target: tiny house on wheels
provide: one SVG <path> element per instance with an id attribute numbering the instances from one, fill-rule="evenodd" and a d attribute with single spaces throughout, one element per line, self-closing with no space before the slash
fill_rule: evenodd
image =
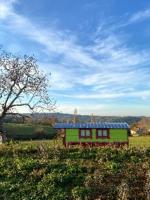
<path id="1" fill-rule="evenodd" d="M 72 145 L 77 145 L 77 144 L 85 146 L 97 146 L 114 145 L 118 146 L 123 145 L 128 145 L 128 139 L 129 125 L 126 123 L 111 123 L 105 122 L 103 123 L 56 123 L 54 128 L 59 130 L 59 129 L 63 130 L 64 135 L 63 136 L 63 142 L 65 146 Z"/>

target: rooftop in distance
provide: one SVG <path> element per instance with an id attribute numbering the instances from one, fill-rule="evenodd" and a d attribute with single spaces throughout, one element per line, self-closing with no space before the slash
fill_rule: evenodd
<path id="1" fill-rule="evenodd" d="M 128 129 L 130 128 L 128 124 L 125 122 L 114 123 L 104 122 L 97 122 L 95 123 L 92 122 L 88 123 L 56 123 L 54 127 L 54 128 L 58 129 L 69 128 L 103 128 L 101 129 L 105 128 L 118 129 Z"/>

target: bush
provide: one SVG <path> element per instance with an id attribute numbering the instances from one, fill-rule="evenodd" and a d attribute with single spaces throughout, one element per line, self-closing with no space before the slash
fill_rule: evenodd
<path id="1" fill-rule="evenodd" d="M 41 144 L 37 146 L 33 143 L 15 143 L 11 143 L 0 146 L 0 199 L 19 200 L 19 199 L 50 200 L 94 200 L 98 199 L 111 200 L 117 200 L 122 198 L 127 199 L 137 199 L 144 200 L 149 198 L 150 156 L 150 149 L 123 149 L 101 148 L 86 149 L 68 148 L 70 149 L 53 148 L 48 142 L 46 146 Z M 41 133 L 41 129 L 37 129 Z"/>
<path id="2" fill-rule="evenodd" d="M 37 128 L 33 134 L 34 136 L 35 134 L 35 138 L 38 139 L 42 139 L 46 138 L 46 133 L 43 128 Z"/>

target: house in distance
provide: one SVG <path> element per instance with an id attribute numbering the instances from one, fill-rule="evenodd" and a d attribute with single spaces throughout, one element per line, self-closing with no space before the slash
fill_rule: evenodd
<path id="1" fill-rule="evenodd" d="M 124 145 L 128 145 L 128 138 L 129 126 L 126 122 L 118 123 L 99 122 L 95 123 L 91 122 L 92 123 L 56 123 L 54 128 L 58 130 L 62 128 L 64 133 L 63 142 L 65 146 L 67 146 L 71 145 L 96 146 L 115 145 L 119 146 Z"/>

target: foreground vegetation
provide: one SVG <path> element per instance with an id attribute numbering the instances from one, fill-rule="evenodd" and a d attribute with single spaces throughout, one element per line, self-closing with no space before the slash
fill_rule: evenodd
<path id="1" fill-rule="evenodd" d="M 150 195 L 150 148 L 139 148 L 141 149 L 133 148 L 120 149 L 110 148 L 91 148 L 86 149 L 80 148 L 71 148 L 65 149 L 56 141 L 42 143 L 38 142 L 33 142 L 11 143 L 0 146 L 0 199 L 9 200 L 28 200 L 32 199 L 37 200 L 78 200 L 82 199 L 93 200 L 97 199 L 110 200 L 118 199 L 123 200 L 127 199 L 132 200 L 136 199 L 143 200 L 149 199 Z"/>

